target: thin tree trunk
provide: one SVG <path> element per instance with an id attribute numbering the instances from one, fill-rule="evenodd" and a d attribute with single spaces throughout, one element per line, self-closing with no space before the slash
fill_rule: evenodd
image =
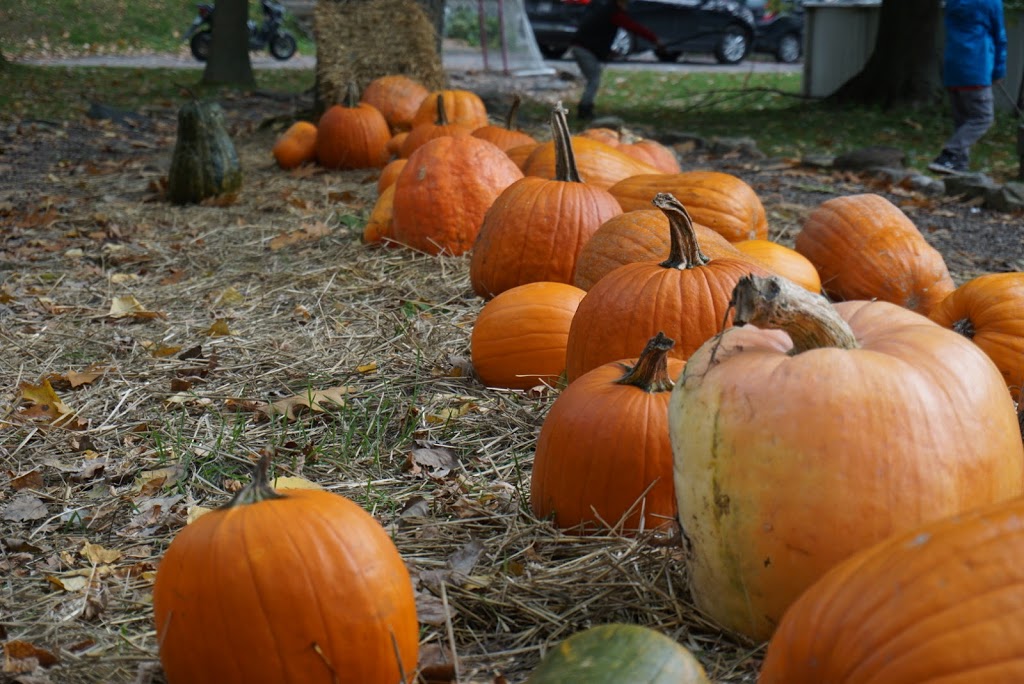
<path id="1" fill-rule="evenodd" d="M 881 10 L 875 48 L 862 70 L 843 85 L 827 99 L 842 104 L 878 105 L 885 108 L 901 105 L 920 106 L 934 103 L 941 97 L 941 62 L 937 41 L 937 36 L 941 18 L 940 0 L 883 0 Z"/>
<path id="2" fill-rule="evenodd" d="M 216 4 L 215 18 L 213 23 L 209 58 L 204 69 L 202 84 L 253 85 L 255 81 L 249 55 L 248 10 L 248 0 L 220 0 Z"/>

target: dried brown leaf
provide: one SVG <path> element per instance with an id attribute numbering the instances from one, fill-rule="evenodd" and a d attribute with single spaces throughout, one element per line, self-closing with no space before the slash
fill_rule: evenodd
<path id="1" fill-rule="evenodd" d="M 294 420 L 302 409 L 306 409 L 319 413 L 346 406 L 346 396 L 359 390 L 351 386 L 338 386 L 323 390 L 313 390 L 303 394 L 297 395 L 268 404 L 261 405 L 258 410 L 269 417 L 281 415 L 290 420 Z"/>

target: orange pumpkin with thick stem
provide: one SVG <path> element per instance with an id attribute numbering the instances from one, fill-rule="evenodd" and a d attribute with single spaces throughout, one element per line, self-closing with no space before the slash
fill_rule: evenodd
<path id="1" fill-rule="evenodd" d="M 786 277 L 813 293 L 821 293 L 821 281 L 818 273 L 813 264 L 805 257 L 797 251 L 773 241 L 767 240 L 744 240 L 732 244 L 739 251 L 756 260 L 765 264 L 773 272 Z"/>
<path id="2" fill-rule="evenodd" d="M 769 644 L 758 680 L 760 684 L 859 684 L 867 681 L 880 684 L 1024 682 L 1024 640 L 1021 636 L 1021 607 L 1024 603 L 1024 499 L 1017 498 L 916 527 L 865 549 L 837 565 L 809 588 L 789 607 Z"/>
<path id="3" fill-rule="evenodd" d="M 622 179 L 638 174 L 649 174 L 658 171 L 655 167 L 632 157 L 601 141 L 583 136 L 572 136 L 572 144 L 579 173 L 583 181 L 593 186 L 606 190 Z M 547 179 L 554 177 L 557 163 L 557 154 L 553 140 L 538 144 L 529 156 L 523 166 L 524 175 L 541 177 Z"/>
<path id="4" fill-rule="evenodd" d="M 315 161 L 316 157 L 316 149 L 317 127 L 312 123 L 305 121 L 298 121 L 293 124 L 278 138 L 272 149 L 272 153 L 279 167 L 283 169 L 292 169 L 304 163 Z"/>
<path id="5" fill-rule="evenodd" d="M 437 117 L 432 123 L 424 124 L 416 124 L 401 143 L 399 154 L 400 158 L 407 158 L 417 149 L 427 142 L 436 138 L 447 136 L 455 138 L 462 138 L 471 136 L 472 130 L 464 125 L 450 122 L 447 116 L 444 98 L 438 94 L 436 107 Z"/>
<path id="6" fill-rule="evenodd" d="M 676 517 L 672 452 L 668 436 L 667 409 L 674 378 L 682 372 L 685 362 L 667 356 L 674 342 L 660 332 L 649 340 L 638 358 L 604 364 L 581 376 L 559 395 L 544 420 L 537 443 L 532 473 L 531 508 L 539 518 L 553 516 L 555 524 L 563 529 L 583 526 L 591 532 L 611 526 L 627 533 L 673 527 Z"/>
<path id="7" fill-rule="evenodd" d="M 702 251 L 686 208 L 670 194 L 655 195 L 654 204 L 668 216 L 671 233 L 671 244 L 666 260 L 631 263 L 619 267 L 604 276 L 593 285 L 581 303 L 573 320 L 567 347 L 567 378 L 571 383 L 588 371 L 602 364 L 628 357 L 658 331 L 662 331 L 676 341 L 670 356 L 684 360 L 729 322 L 729 300 L 733 288 L 741 277 L 750 273 L 769 275 L 768 269 L 745 258 L 722 257 L 711 259 Z"/>
<path id="8" fill-rule="evenodd" d="M 430 254 L 460 255 L 471 249 L 479 231 L 485 213 L 504 189 L 522 177 L 522 173 L 502 151 L 489 142 L 472 137 L 456 138 L 447 136 L 433 139 L 414 151 L 393 185 L 395 189 L 392 235 L 397 242 Z"/>
<path id="9" fill-rule="evenodd" d="M 521 97 L 515 93 L 503 126 L 488 124 L 473 131 L 471 135 L 491 142 L 504 151 L 520 146 L 537 143 L 536 139 L 515 127 L 516 116 L 521 102 Z"/>
<path id="10" fill-rule="evenodd" d="M 768 230 L 766 214 L 760 199 L 752 188 L 745 181 L 731 174 L 714 171 L 690 171 L 681 173 L 659 173 L 634 175 L 618 182 L 608 190 L 618 199 L 624 211 L 647 208 L 653 195 L 660 192 L 670 193 L 686 206 L 694 221 L 715 230 L 732 242 L 749 239 L 766 239 Z"/>
<path id="11" fill-rule="evenodd" d="M 241 490 L 227 506 L 204 515 L 177 533 L 160 563 L 153 589 L 153 610 L 160 660 L 170 684 L 221 684 L 225 682 L 294 682 L 331 684 L 340 681 L 393 684 L 412 673 L 417 666 L 419 633 L 411 576 L 387 532 L 361 507 L 340 495 L 311 489 L 276 492 L 267 484 L 268 457 L 263 457 L 251 484 Z"/>
<path id="12" fill-rule="evenodd" d="M 689 578 L 696 606 L 719 625 L 761 641 L 769 637 L 788 606 L 829 569 L 857 551 L 917 525 L 981 505 L 1020 496 L 1024 487 L 1024 452 L 1014 408 L 998 370 L 978 347 L 918 314 L 886 302 L 846 301 L 835 306 L 784 278 L 744 278 L 732 294 L 736 325 L 707 342 L 691 357 L 673 392 L 669 416 L 680 521 L 690 545 Z"/>
<path id="13" fill-rule="evenodd" d="M 534 282 L 508 289 L 486 303 L 478 315 L 471 336 L 471 359 L 476 373 L 485 385 L 513 389 L 528 389 L 541 384 L 556 385 L 565 369 L 565 347 L 571 320 L 585 292 L 571 285 L 552 282 Z"/>
<path id="14" fill-rule="evenodd" d="M 974 342 L 990 357 L 1002 374 L 1015 399 L 1019 399 L 1024 381 L 1024 272 L 1009 272 L 978 276 L 964 283 L 931 309 L 929 317 L 941 326 L 954 330 Z"/>
<path id="15" fill-rule="evenodd" d="M 668 217 L 662 211 L 655 209 L 644 209 L 621 213 L 605 221 L 591 237 L 583 248 L 577 260 L 573 278 L 574 284 L 587 291 L 605 275 L 619 267 L 628 263 L 663 260 L 671 247 L 671 234 Z M 694 222 L 693 227 L 700 247 L 709 258 L 729 257 L 739 259 L 744 257 L 734 246 L 718 233 Z"/>
<path id="16" fill-rule="evenodd" d="M 897 207 L 881 195 L 869 193 L 837 197 L 823 202 L 810 213 L 795 240 L 795 249 L 811 261 L 819 273 L 824 291 L 835 300 L 878 300 L 891 302 L 925 315 L 955 288 L 942 255 L 927 242 L 912 221 Z"/>
<path id="17" fill-rule="evenodd" d="M 393 132 L 409 130 L 412 126 L 413 118 L 424 100 L 429 95 L 429 90 L 419 82 L 407 76 L 394 74 L 379 77 L 371 81 L 362 92 L 361 101 L 374 106 L 383 114 Z"/>
<path id="18" fill-rule="evenodd" d="M 582 182 L 577 171 L 564 107 L 556 106 L 551 117 L 551 126 L 559 156 L 554 179 L 547 180 L 527 175 L 504 190 L 487 211 L 473 249 L 470 271 L 471 286 L 480 297 L 490 298 L 512 287 L 530 282 L 543 281 L 571 283 L 578 255 L 590 237 L 605 220 L 622 212 L 617 202 L 607 191 Z"/>
<path id="19" fill-rule="evenodd" d="M 349 88 L 346 103 L 338 105 L 333 105 L 324 112 L 317 127 L 316 152 L 318 163 L 326 168 L 337 169 L 353 169 L 382 167 L 387 163 L 389 155 L 387 149 L 391 134 L 386 120 L 378 110 L 370 105 L 358 101 L 358 94 L 353 83 Z"/>
<path id="20" fill-rule="evenodd" d="M 472 131 L 489 123 L 485 105 L 480 96 L 470 90 L 456 89 L 448 89 L 431 92 L 421 104 L 412 122 L 413 129 L 419 125 L 435 122 L 438 117 L 438 97 L 442 98 L 448 121 L 452 124 L 462 125 Z"/>

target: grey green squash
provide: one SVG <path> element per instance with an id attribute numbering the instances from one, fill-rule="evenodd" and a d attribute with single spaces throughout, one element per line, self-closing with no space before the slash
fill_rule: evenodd
<path id="1" fill-rule="evenodd" d="M 593 627 L 574 634 L 548 653 L 527 680 L 527 684 L 565 684 L 569 682 L 584 682 L 591 684 L 710 684 L 702 666 L 687 649 L 670 638 L 652 629 L 636 625 L 613 623 Z"/>
<path id="2" fill-rule="evenodd" d="M 193 100 L 181 107 L 178 114 L 178 130 L 168 178 L 167 197 L 174 204 L 198 203 L 207 198 L 237 192 L 242 186 L 242 173 L 237 153 L 232 140 L 226 129 L 223 109 L 216 103 Z"/>

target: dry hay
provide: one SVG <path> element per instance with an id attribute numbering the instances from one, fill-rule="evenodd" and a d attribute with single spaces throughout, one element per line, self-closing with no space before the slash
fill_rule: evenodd
<path id="1" fill-rule="evenodd" d="M 429 18 L 415 0 L 319 0 L 314 13 L 314 29 L 317 45 L 317 79 L 320 101 L 328 106 L 343 101 L 350 82 L 355 82 L 361 92 L 371 80 L 384 75 L 401 74 L 415 79 L 432 91 L 445 88 L 447 78 L 437 46 L 435 30 Z"/>
<path id="2" fill-rule="evenodd" d="M 227 112 L 246 177 L 236 203 L 175 208 L 156 200 L 151 188 L 167 170 L 170 145 L 140 145 L 136 160 L 48 181 L 48 191 L 61 196 L 60 213 L 29 228 L 12 229 L 0 245 L 17 268 L 5 271 L 0 297 L 0 532 L 0 624 L 9 639 L 23 639 L 58 655 L 60 663 L 35 675 L 68 684 L 160 680 L 150 605 L 153 574 L 165 547 L 197 506 L 219 506 L 245 479 L 255 453 L 276 449 L 276 473 L 303 477 L 358 501 L 390 530 L 415 579 L 423 632 L 423 663 L 455 659 L 461 682 L 522 681 L 546 650 L 579 628 L 620 619 L 654 627 L 692 648 L 717 682 L 754 682 L 760 650 L 718 632 L 690 608 L 681 548 L 656 537 L 626 538 L 611 530 L 594 537 L 561 532 L 528 512 L 529 480 L 535 440 L 556 390 L 504 391 L 484 387 L 470 374 L 468 337 L 481 303 L 468 284 L 468 258 L 430 257 L 404 249 L 367 249 L 358 238 L 373 199 L 377 172 L 279 171 L 269 159 L 272 133 L 237 125 L 243 106 Z M 80 429 L 60 429 L 22 416 L 18 386 L 50 376 Z M 339 386 L 350 388 L 343 406 L 299 414 L 296 420 L 266 419 L 258 405 Z M 112 299 L 130 294 L 156 316 L 110 317 Z M 73 389 L 63 380 L 94 363 L 101 375 Z M 163 133 L 174 129 L 171 109 Z M 24 518 L 10 516 L 16 501 Z"/>

